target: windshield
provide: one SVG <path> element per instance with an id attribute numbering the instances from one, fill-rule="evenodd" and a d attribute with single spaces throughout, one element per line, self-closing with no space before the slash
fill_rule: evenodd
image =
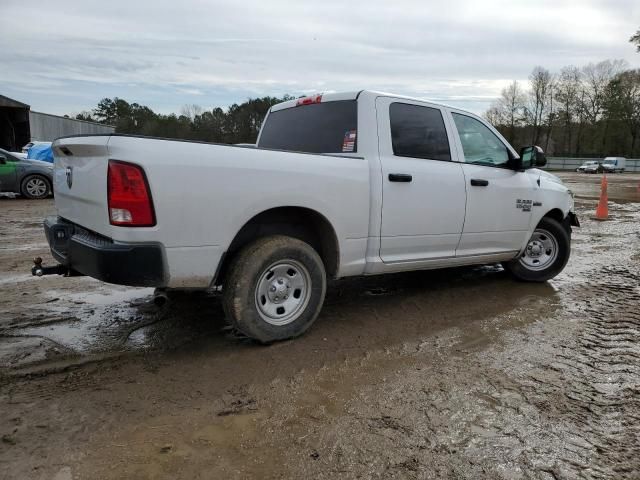
<path id="1" fill-rule="evenodd" d="M 614 159 L 605 159 L 603 162 L 603 164 L 611 165 L 615 165 L 616 164 L 616 160 Z"/>
<path id="2" fill-rule="evenodd" d="M 259 139 L 258 148 L 275 149 L 311 153 L 348 153 L 357 152 L 357 103 L 354 99 L 346 101 L 334 101 L 293 107 L 272 112 L 268 116 L 264 125 Z"/>
<path id="3" fill-rule="evenodd" d="M 14 156 L 14 155 L 3 149 L 0 149 L 0 154 L 4 156 L 5 156 L 8 161 L 20 161 L 20 158 Z"/>

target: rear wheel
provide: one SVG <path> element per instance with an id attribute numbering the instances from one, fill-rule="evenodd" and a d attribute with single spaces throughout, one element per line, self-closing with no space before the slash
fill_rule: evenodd
<path id="1" fill-rule="evenodd" d="M 326 275 L 323 263 L 317 252 L 308 244 L 298 239 L 279 235 L 274 235 L 260 239 L 245 247 L 233 261 L 223 287 L 223 306 L 227 317 L 234 327 L 249 337 L 262 343 L 269 343 L 299 336 L 309 328 L 317 317 L 322 307 L 326 290 Z"/>
<path id="2" fill-rule="evenodd" d="M 545 217 L 539 223 L 528 242 L 521 256 L 505 264 L 504 267 L 519 280 L 538 282 L 549 280 L 559 274 L 565 267 L 570 255 L 570 234 L 557 220 Z"/>
<path id="3" fill-rule="evenodd" d="M 29 175 L 22 181 L 21 190 L 22 195 L 30 199 L 40 199 L 47 198 L 51 193 L 51 186 L 48 179 L 40 175 Z"/>

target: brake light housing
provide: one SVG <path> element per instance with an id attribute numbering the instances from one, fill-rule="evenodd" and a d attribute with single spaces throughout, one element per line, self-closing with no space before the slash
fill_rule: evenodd
<path id="1" fill-rule="evenodd" d="M 109 217 L 111 225 L 131 227 L 150 227 L 156 225 L 156 219 L 149 185 L 144 170 L 138 165 L 117 160 L 109 160 L 107 184 Z"/>
<path id="2" fill-rule="evenodd" d="M 301 98 L 296 101 L 296 106 L 306 105 L 313 104 L 317 104 L 322 102 L 322 94 L 317 94 L 319 95 L 310 96 Z"/>

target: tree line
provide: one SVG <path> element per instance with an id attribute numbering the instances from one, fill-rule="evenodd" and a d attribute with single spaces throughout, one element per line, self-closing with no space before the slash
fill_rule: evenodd
<path id="1" fill-rule="evenodd" d="M 575 156 L 594 157 L 613 156 L 640 157 L 640 69 L 629 69 L 623 60 L 607 60 L 597 63 L 591 63 L 582 67 L 566 66 L 554 73 L 541 66 L 536 66 L 531 73 L 526 86 L 515 80 L 503 89 L 500 96 L 485 113 L 485 117 L 517 148 L 533 144 L 541 146 L 547 153 L 559 156 Z M 640 32 L 630 40 L 640 39 Z"/>
<path id="2" fill-rule="evenodd" d="M 156 113 L 148 107 L 137 103 L 130 103 L 118 97 L 102 99 L 94 110 L 77 114 L 75 118 L 115 126 L 117 133 L 131 134 L 221 143 L 255 143 L 263 120 L 271 105 L 295 98 L 285 94 L 283 98 L 269 97 L 250 99 L 240 104 L 234 104 L 226 109 L 216 108 L 205 110 L 197 105 L 185 105 L 179 114 L 162 114 Z"/>

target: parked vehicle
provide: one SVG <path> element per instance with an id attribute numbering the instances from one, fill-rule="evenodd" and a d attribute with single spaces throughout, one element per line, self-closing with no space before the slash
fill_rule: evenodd
<path id="1" fill-rule="evenodd" d="M 601 164 L 597 161 L 585 161 L 580 167 L 576 169 L 577 172 L 586 173 L 600 173 L 602 172 L 602 168 Z"/>
<path id="2" fill-rule="evenodd" d="M 556 276 L 569 260 L 571 225 L 577 225 L 571 193 L 555 175 L 533 168 L 547 163 L 540 147 L 526 147 L 519 153 L 484 119 L 464 111 L 411 98 L 363 91 L 312 96 L 275 105 L 268 111 L 255 148 L 117 135 L 77 136 L 54 141 L 56 205 L 58 216 L 45 219 L 45 231 L 53 256 L 62 264 L 52 267 L 34 266 L 34 276 L 51 273 L 84 274 L 113 284 L 155 286 L 161 289 L 221 289 L 227 319 L 241 332 L 263 343 L 299 336 L 313 324 L 323 304 L 328 278 L 345 277 L 500 262 L 517 280 L 544 281 Z"/>
<path id="3" fill-rule="evenodd" d="M 53 165 L 49 163 L 36 160 L 21 158 L 5 150 L 0 149 L 0 191 L 18 193 L 30 199 L 41 199 L 46 198 L 52 194 L 53 176 Z"/>
<path id="4" fill-rule="evenodd" d="M 605 157 L 602 163 L 602 168 L 604 172 L 609 173 L 622 173 L 625 171 L 626 163 L 626 158 L 622 157 Z"/>

